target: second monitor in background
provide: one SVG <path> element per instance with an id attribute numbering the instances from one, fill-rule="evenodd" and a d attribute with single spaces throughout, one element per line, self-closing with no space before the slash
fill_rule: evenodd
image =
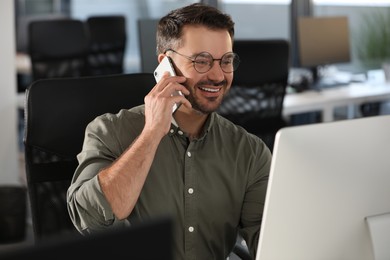
<path id="1" fill-rule="evenodd" d="M 350 42 L 348 18 L 341 16 L 335 17 L 300 17 L 298 20 L 298 38 L 300 67 L 309 68 L 313 73 L 313 78 L 314 88 L 320 88 L 340 84 L 348 82 L 337 82 L 337 80 L 328 78 L 321 74 L 321 69 L 327 65 L 337 64 L 350 62 Z"/>
<path id="2" fill-rule="evenodd" d="M 153 73 L 155 68 L 159 65 L 156 52 L 156 36 L 158 21 L 158 19 L 152 19 L 146 18 L 144 19 L 139 19 L 137 24 L 138 28 L 139 47 L 141 62 L 141 72 L 149 73 Z"/>

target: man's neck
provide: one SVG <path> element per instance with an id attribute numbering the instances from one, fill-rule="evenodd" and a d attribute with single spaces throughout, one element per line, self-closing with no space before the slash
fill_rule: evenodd
<path id="1" fill-rule="evenodd" d="M 201 133 L 208 116 L 207 114 L 203 114 L 194 110 L 189 111 L 187 110 L 184 111 L 179 109 L 174 113 L 174 118 L 178 125 L 190 138 L 191 139 L 197 138 L 199 137 Z"/>

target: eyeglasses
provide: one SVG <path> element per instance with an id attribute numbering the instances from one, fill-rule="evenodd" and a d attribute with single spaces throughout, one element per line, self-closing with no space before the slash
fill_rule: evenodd
<path id="1" fill-rule="evenodd" d="M 187 56 L 183 54 L 181 54 L 174 50 L 170 49 L 169 49 L 165 51 L 165 53 L 171 51 L 177 54 L 186 58 L 192 62 L 195 70 L 199 73 L 205 73 L 207 72 L 213 67 L 214 61 L 219 61 L 219 64 L 223 72 L 228 73 L 230 73 L 234 71 L 238 68 L 240 61 L 239 57 L 236 53 L 230 52 L 226 53 L 219 59 L 214 59 L 212 55 L 208 52 L 204 52 L 200 53 L 193 57 Z"/>

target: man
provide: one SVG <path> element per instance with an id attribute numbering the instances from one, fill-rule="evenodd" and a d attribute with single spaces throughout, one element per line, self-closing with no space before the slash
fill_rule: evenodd
<path id="1" fill-rule="evenodd" d="M 170 215 L 175 222 L 173 251 L 176 259 L 226 259 L 234 246 L 238 230 L 246 242 L 253 257 L 255 256 L 270 166 L 271 154 L 266 145 L 258 138 L 215 113 L 231 86 L 234 71 L 238 65 L 238 56 L 232 52 L 234 24 L 230 17 L 207 5 L 193 4 L 171 12 L 159 21 L 157 36 L 158 61 L 169 55 L 174 65 L 177 76 L 164 75 L 145 98 L 145 105 L 122 111 L 115 115 L 109 114 L 98 117 L 87 126 L 83 150 L 78 156 L 79 164 L 68 192 L 68 207 L 72 221 L 81 234 L 155 217 Z M 175 103 L 182 104 L 172 116 L 172 108 Z M 185 95 L 172 95 L 176 91 L 180 91 Z"/>

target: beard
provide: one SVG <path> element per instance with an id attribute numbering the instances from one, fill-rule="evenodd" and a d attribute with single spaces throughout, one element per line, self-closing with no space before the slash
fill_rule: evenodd
<path id="1" fill-rule="evenodd" d="M 227 82 L 228 81 L 224 80 L 220 82 L 206 81 L 201 81 L 196 84 L 193 88 L 188 88 L 190 87 L 186 86 L 190 93 L 186 98 L 188 99 L 191 104 L 193 109 L 200 113 L 205 114 L 209 114 L 217 110 L 220 106 L 224 98 L 228 92 L 226 91 L 227 87 Z M 212 97 L 206 97 L 208 98 L 202 97 L 198 97 L 195 92 L 201 87 L 208 86 L 217 86 L 221 87 L 221 90 L 225 90 L 226 92 L 222 95 L 224 96 Z"/>

